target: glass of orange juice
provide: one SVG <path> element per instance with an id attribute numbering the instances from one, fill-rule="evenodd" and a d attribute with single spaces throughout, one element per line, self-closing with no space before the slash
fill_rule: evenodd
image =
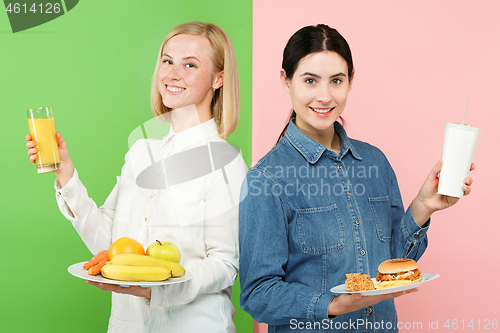
<path id="1" fill-rule="evenodd" d="M 35 162 L 38 173 L 44 173 L 59 170 L 59 155 L 54 120 L 51 106 L 29 109 L 27 111 L 30 133 L 32 140 L 35 141 L 37 150 L 37 158 Z"/>

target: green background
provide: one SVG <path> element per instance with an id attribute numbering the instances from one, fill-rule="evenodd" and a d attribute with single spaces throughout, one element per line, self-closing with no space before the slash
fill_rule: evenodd
<path id="1" fill-rule="evenodd" d="M 152 117 L 149 100 L 151 78 L 160 44 L 169 30 L 179 23 L 196 20 L 215 23 L 221 26 L 232 39 L 236 51 L 241 87 L 241 116 L 239 126 L 229 141 L 238 144 L 247 163 L 251 162 L 251 86 L 252 2 L 248 0 L 140 1 L 108 0 L 104 1 L 81 1 L 69 12 L 54 20 L 28 30 L 12 33 L 6 11 L 0 12 L 0 100 L 3 119 L 0 126 L 1 150 L 0 251 L 2 258 L 0 281 L 2 292 L 0 307 L 1 332 L 106 332 L 110 310 L 110 293 L 89 285 L 67 273 L 67 267 L 76 262 L 88 260 L 91 255 L 70 223 L 60 213 L 55 201 L 54 174 L 37 174 L 35 166 L 28 159 L 25 136 L 29 132 L 25 113 L 28 108 L 52 105 L 57 129 L 64 135 L 71 157 L 90 196 L 99 206 L 103 203 L 114 185 L 123 164 L 130 132 Z M 237 310 L 234 318 L 238 332 L 252 332 L 252 319 L 239 308 L 239 283 L 233 289 L 233 302 Z"/>

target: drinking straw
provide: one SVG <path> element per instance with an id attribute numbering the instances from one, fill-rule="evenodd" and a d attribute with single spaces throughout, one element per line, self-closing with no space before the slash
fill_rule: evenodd
<path id="1" fill-rule="evenodd" d="M 465 120 L 467 111 L 470 98 L 469 94 L 466 98 L 465 108 L 464 109 L 462 117 L 462 121 L 461 124 L 465 124 Z"/>

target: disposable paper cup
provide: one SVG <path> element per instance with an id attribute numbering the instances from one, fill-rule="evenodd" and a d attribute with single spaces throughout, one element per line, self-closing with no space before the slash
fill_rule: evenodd
<path id="1" fill-rule="evenodd" d="M 438 193 L 444 195 L 460 198 L 463 196 L 463 186 L 468 175 L 472 161 L 480 129 L 463 124 L 445 123 L 445 127 L 442 151 L 442 169 L 440 173 L 439 180 Z"/>
<path id="2" fill-rule="evenodd" d="M 37 167 L 37 172 L 40 173 L 52 172 L 60 168 L 59 164 L 60 162 L 53 115 L 51 106 L 38 108 L 28 109 L 27 113 L 30 132 L 32 140 L 35 141 L 37 150 L 37 158 L 35 162 Z"/>

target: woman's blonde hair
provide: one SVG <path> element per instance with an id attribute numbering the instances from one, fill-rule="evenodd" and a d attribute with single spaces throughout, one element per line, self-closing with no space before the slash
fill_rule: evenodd
<path id="1" fill-rule="evenodd" d="M 215 91 L 211 104 L 211 108 L 212 114 L 218 126 L 218 132 L 220 137 L 225 138 L 231 134 L 235 129 L 239 118 L 239 108 L 240 92 L 235 53 L 230 39 L 224 31 L 217 24 L 198 22 L 187 22 L 174 27 L 165 38 L 162 43 L 160 49 L 152 80 L 151 91 L 151 105 L 153 113 L 156 117 L 162 115 L 172 110 L 163 104 L 161 95 L 158 90 L 157 81 L 158 73 L 161 63 L 163 49 L 166 43 L 173 37 L 180 34 L 187 34 L 205 36 L 210 42 L 213 48 L 213 64 L 216 71 L 223 71 L 223 86 Z"/>

